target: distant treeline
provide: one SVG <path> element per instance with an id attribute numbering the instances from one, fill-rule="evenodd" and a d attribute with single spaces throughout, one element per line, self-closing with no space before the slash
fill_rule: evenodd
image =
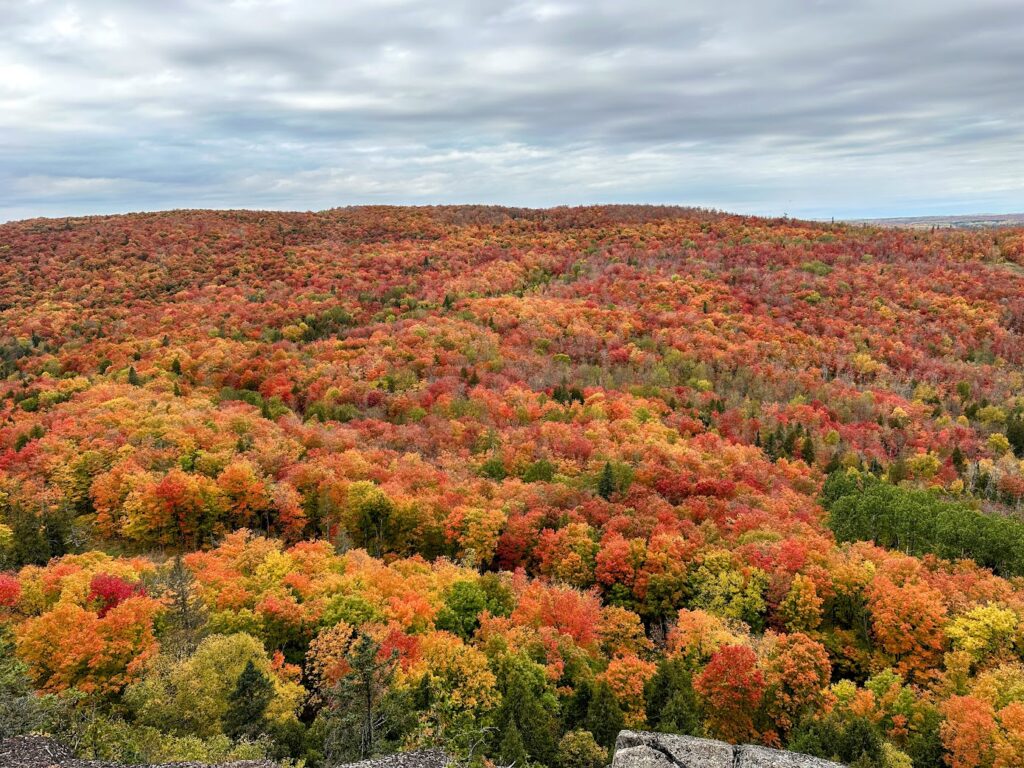
<path id="1" fill-rule="evenodd" d="M 829 511 L 829 525 L 839 541 L 870 540 L 881 546 L 916 555 L 931 553 L 947 559 L 969 558 L 1003 576 L 1024 575 L 1024 522 L 1012 518 L 986 514 L 964 503 L 945 500 L 930 492 L 896 486 L 867 473 L 837 471 L 830 475 L 823 488 L 823 504 Z"/>

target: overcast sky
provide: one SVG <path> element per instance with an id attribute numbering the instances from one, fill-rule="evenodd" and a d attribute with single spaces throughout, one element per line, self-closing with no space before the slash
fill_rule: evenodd
<path id="1" fill-rule="evenodd" d="M 188 207 L 319 209 L 349 204 L 478 202 L 536 206 L 609 202 L 681 203 L 753 213 L 830 217 L 1024 211 L 1024 0 L 577 0 L 439 0 L 432 3 L 378 0 L 0 0 L 0 219 Z"/>

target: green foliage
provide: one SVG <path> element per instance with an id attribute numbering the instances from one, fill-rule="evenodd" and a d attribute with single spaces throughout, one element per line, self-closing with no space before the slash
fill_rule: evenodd
<path id="1" fill-rule="evenodd" d="M 529 757 L 519 730 L 515 722 L 510 722 L 504 729 L 501 741 L 497 764 L 503 768 L 518 768 L 527 766 L 529 762 Z"/>
<path id="2" fill-rule="evenodd" d="M 394 750 L 402 734 L 408 712 L 407 703 L 389 692 L 397 666 L 397 651 L 382 658 L 380 644 L 365 633 L 360 633 L 344 657 L 351 671 L 342 677 L 329 696 L 324 752 L 329 763 L 356 761 Z"/>
<path id="3" fill-rule="evenodd" d="M 647 720 L 652 729 L 657 731 L 690 735 L 700 735 L 702 729 L 698 698 L 693 688 L 691 671 L 684 659 L 680 657 L 671 657 L 659 660 L 656 673 L 645 686 L 645 693 Z"/>
<path id="4" fill-rule="evenodd" d="M 88 722 L 81 732 L 79 752 L 83 758 L 129 764 L 155 764 L 171 762 L 196 762 L 212 764 L 248 760 L 263 760 L 270 756 L 270 743 L 266 740 L 234 742 L 223 734 L 206 737 L 165 733 L 156 727 L 123 720 L 118 718 L 100 716 Z"/>
<path id="5" fill-rule="evenodd" d="M 616 696 L 606 681 L 599 681 L 595 687 L 587 711 L 586 724 L 587 728 L 593 735 L 597 743 L 607 749 L 611 749 L 619 732 L 626 726 L 623 713 Z"/>
<path id="6" fill-rule="evenodd" d="M 549 765 L 554 761 L 557 746 L 558 724 L 557 714 L 558 702 L 550 688 L 543 668 L 523 655 L 515 654 L 502 657 L 497 664 L 498 687 L 502 695 L 502 702 L 494 719 L 500 733 L 506 734 L 515 729 L 520 736 L 519 741 L 532 762 Z M 505 745 L 503 740 L 501 746 L 503 760 Z"/>
<path id="7" fill-rule="evenodd" d="M 561 739 L 558 746 L 557 761 L 558 768 L 603 768 L 608 762 L 608 751 L 600 746 L 589 731 L 583 730 L 574 730 L 566 733 Z"/>
<path id="8" fill-rule="evenodd" d="M 930 492 L 896 486 L 866 473 L 833 473 L 825 484 L 822 501 L 830 513 L 828 522 L 839 541 L 871 540 L 881 546 L 917 555 L 934 554 L 950 559 L 968 558 L 1005 576 L 1024 575 L 1024 523 L 1014 519 L 984 514 L 962 503 L 944 501 Z"/>
<path id="9" fill-rule="evenodd" d="M 522 475 L 522 480 L 527 483 L 538 482 L 549 482 L 553 480 L 555 473 L 555 466 L 549 461 L 542 459 L 532 463 L 526 467 Z"/>
<path id="10" fill-rule="evenodd" d="M 181 658 L 191 655 L 196 649 L 201 639 L 208 620 L 206 609 L 196 590 L 193 577 L 178 554 L 173 560 L 157 587 L 162 588 L 167 597 L 167 608 L 160 617 L 159 632 L 163 649 Z"/>
<path id="11" fill-rule="evenodd" d="M 257 669 L 253 661 L 249 660 L 228 699 L 228 706 L 224 718 L 224 733 L 234 739 L 243 738 L 254 739 L 266 730 L 265 713 L 274 695 L 273 685 L 266 675 Z"/>
<path id="12" fill-rule="evenodd" d="M 224 733 L 233 695 L 245 669 L 250 663 L 267 678 L 272 680 L 274 691 L 266 707 L 267 721 L 280 722 L 293 721 L 304 692 L 299 686 L 272 678 L 270 662 L 262 643 L 252 636 L 240 633 L 231 635 L 211 635 L 203 640 L 192 655 L 180 660 L 161 655 L 144 676 L 125 691 L 124 700 L 138 722 L 178 735 L 193 735 L 205 738 Z"/>
<path id="13" fill-rule="evenodd" d="M 14 645 L 9 630 L 0 623 L 0 740 L 37 731 L 59 730 L 65 719 L 68 701 L 52 696 L 39 696 L 32 689 L 26 668 L 15 656 Z"/>
<path id="14" fill-rule="evenodd" d="M 808 721 L 795 729 L 787 746 L 790 750 L 852 765 L 856 764 L 865 768 L 885 768 L 883 745 L 884 741 L 876 726 L 865 717 L 852 717 L 845 722 L 834 716 L 828 716 L 822 719 Z"/>
<path id="15" fill-rule="evenodd" d="M 611 464 L 610 462 L 605 462 L 598 484 L 598 494 L 606 500 L 610 500 L 611 496 L 616 490 L 616 485 Z"/>

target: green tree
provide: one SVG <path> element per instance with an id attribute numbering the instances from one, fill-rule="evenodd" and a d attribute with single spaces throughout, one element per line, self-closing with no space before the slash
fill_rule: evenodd
<path id="1" fill-rule="evenodd" d="M 610 750 L 613 746 L 618 734 L 625 726 L 623 712 L 613 691 L 606 681 L 600 681 L 594 689 L 588 708 L 586 722 L 587 728 L 593 735 L 598 744 Z"/>
<path id="2" fill-rule="evenodd" d="M 700 731 L 699 703 L 693 687 L 691 672 L 682 658 L 674 657 L 660 659 L 655 675 L 647 683 L 645 692 L 647 719 L 653 729 L 661 732 L 691 735 L 698 735 Z"/>
<path id="3" fill-rule="evenodd" d="M 498 764 L 504 768 L 514 767 L 521 768 L 527 765 L 529 761 L 527 752 L 520 731 L 513 720 L 506 726 L 500 745 Z"/>
<path id="4" fill-rule="evenodd" d="M 479 617 L 487 604 L 487 597 L 481 587 L 474 581 L 465 580 L 456 582 L 446 589 L 444 595 L 444 604 L 437 616 L 436 627 L 453 633 L 466 640 L 470 639 L 479 625 Z"/>
<path id="5" fill-rule="evenodd" d="M 612 467 L 610 462 L 606 461 L 598 484 L 598 494 L 606 500 L 610 500 L 611 496 L 616 490 L 616 484 Z"/>
<path id="6" fill-rule="evenodd" d="M 249 660 L 228 699 L 228 708 L 224 718 L 224 732 L 230 737 L 236 739 L 243 737 L 254 739 L 266 729 L 265 715 L 267 708 L 274 696 L 273 683 Z"/>
<path id="7" fill-rule="evenodd" d="M 345 656 L 350 672 L 342 678 L 330 694 L 331 711 L 325 748 L 329 762 L 345 762 L 364 759 L 384 751 L 388 736 L 398 719 L 396 709 L 397 701 L 388 694 L 395 675 L 398 659 L 397 649 L 385 658 L 381 658 L 381 645 L 364 631 L 357 638 Z"/>
<path id="8" fill-rule="evenodd" d="M 557 698 L 550 689 L 543 667 L 520 654 L 504 656 L 498 664 L 498 687 L 502 694 L 502 702 L 496 715 L 496 723 L 501 734 L 506 735 L 512 729 L 517 730 L 529 758 L 534 762 L 551 765 L 555 757 L 558 723 L 556 715 L 558 706 Z M 504 750 L 504 737 L 500 749 Z"/>
<path id="9" fill-rule="evenodd" d="M 591 733 L 585 730 L 574 730 L 565 734 L 559 742 L 557 761 L 559 768 L 601 768 L 607 764 L 608 754 L 596 741 Z"/>
<path id="10" fill-rule="evenodd" d="M 168 599 L 167 609 L 162 617 L 161 640 L 164 650 L 172 653 L 180 659 L 191 655 L 196 649 L 203 636 L 203 631 L 207 622 L 207 614 L 201 599 L 195 589 L 193 576 L 185 566 L 182 557 L 178 553 L 166 574 L 163 585 Z"/>

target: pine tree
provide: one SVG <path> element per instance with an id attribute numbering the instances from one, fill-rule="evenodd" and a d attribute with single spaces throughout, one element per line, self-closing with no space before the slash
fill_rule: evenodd
<path id="1" fill-rule="evenodd" d="M 195 651 L 202 637 L 207 618 L 205 609 L 199 596 L 195 593 L 193 576 L 185 566 L 181 555 L 177 555 L 165 578 L 164 584 L 169 600 L 166 616 L 166 625 L 165 636 L 162 640 L 164 647 L 171 650 L 179 658 L 186 658 Z"/>
<path id="2" fill-rule="evenodd" d="M 224 733 L 234 739 L 245 737 L 253 739 L 260 735 L 266 727 L 265 712 L 274 695 L 273 683 L 249 660 L 229 697 L 228 708 L 224 718 Z"/>
<path id="3" fill-rule="evenodd" d="M 594 736 L 597 743 L 608 749 L 612 748 L 619 732 L 625 728 L 623 713 L 614 693 L 607 682 L 601 681 L 595 688 L 587 711 L 587 728 Z"/>
<path id="4" fill-rule="evenodd" d="M 49 543 L 44 533 L 44 528 L 41 520 L 33 513 L 25 510 L 19 506 L 12 506 L 8 518 L 11 525 L 13 541 L 13 554 L 16 565 L 43 565 L 50 559 L 51 553 Z"/>
<path id="5" fill-rule="evenodd" d="M 128 370 L 128 383 L 133 386 L 139 386 L 140 382 L 140 379 L 136 370 L 134 366 L 130 366 Z"/>
<path id="6" fill-rule="evenodd" d="M 557 747 L 558 724 L 555 715 L 557 701 L 548 689 L 543 669 L 533 661 L 519 656 L 510 656 L 505 661 L 498 679 L 503 701 L 495 719 L 501 733 L 506 734 L 511 729 L 515 729 L 526 753 L 535 762 L 547 765 L 553 761 Z M 504 750 L 504 738 L 500 749 Z"/>
<path id="7" fill-rule="evenodd" d="M 802 444 L 801 457 L 808 466 L 813 467 L 816 459 L 816 454 L 813 441 L 809 436 L 803 438 Z"/>
<path id="8" fill-rule="evenodd" d="M 585 727 L 589 705 L 592 697 L 592 685 L 588 680 L 583 680 L 575 686 L 573 693 L 566 706 L 565 713 L 565 724 L 567 729 L 572 729 Z"/>
<path id="9" fill-rule="evenodd" d="M 697 697 L 692 686 L 692 677 L 683 660 L 679 658 L 665 658 L 660 661 L 656 672 L 645 688 L 647 720 L 653 729 L 661 732 L 694 735 L 698 733 L 700 726 Z"/>
<path id="10" fill-rule="evenodd" d="M 171 372 L 176 375 L 181 375 L 182 371 L 180 359 L 176 356 L 173 360 L 171 366 Z"/>
<path id="11" fill-rule="evenodd" d="M 514 767 L 523 768 L 528 764 L 528 755 L 519 730 L 513 720 L 505 729 L 501 743 L 498 764 L 504 768 Z"/>
<path id="12" fill-rule="evenodd" d="M 610 500 L 611 496 L 616 490 L 613 472 L 610 462 L 606 461 L 598 485 L 598 494 L 606 500 Z"/>
<path id="13" fill-rule="evenodd" d="M 398 656 L 395 650 L 385 659 L 380 659 L 380 644 L 365 633 L 361 633 L 344 657 L 351 671 L 342 678 L 332 692 L 332 708 L 326 746 L 330 760 L 336 762 L 348 762 L 365 759 L 379 753 L 385 732 L 397 715 L 391 709 L 387 696 L 396 671 Z"/>

